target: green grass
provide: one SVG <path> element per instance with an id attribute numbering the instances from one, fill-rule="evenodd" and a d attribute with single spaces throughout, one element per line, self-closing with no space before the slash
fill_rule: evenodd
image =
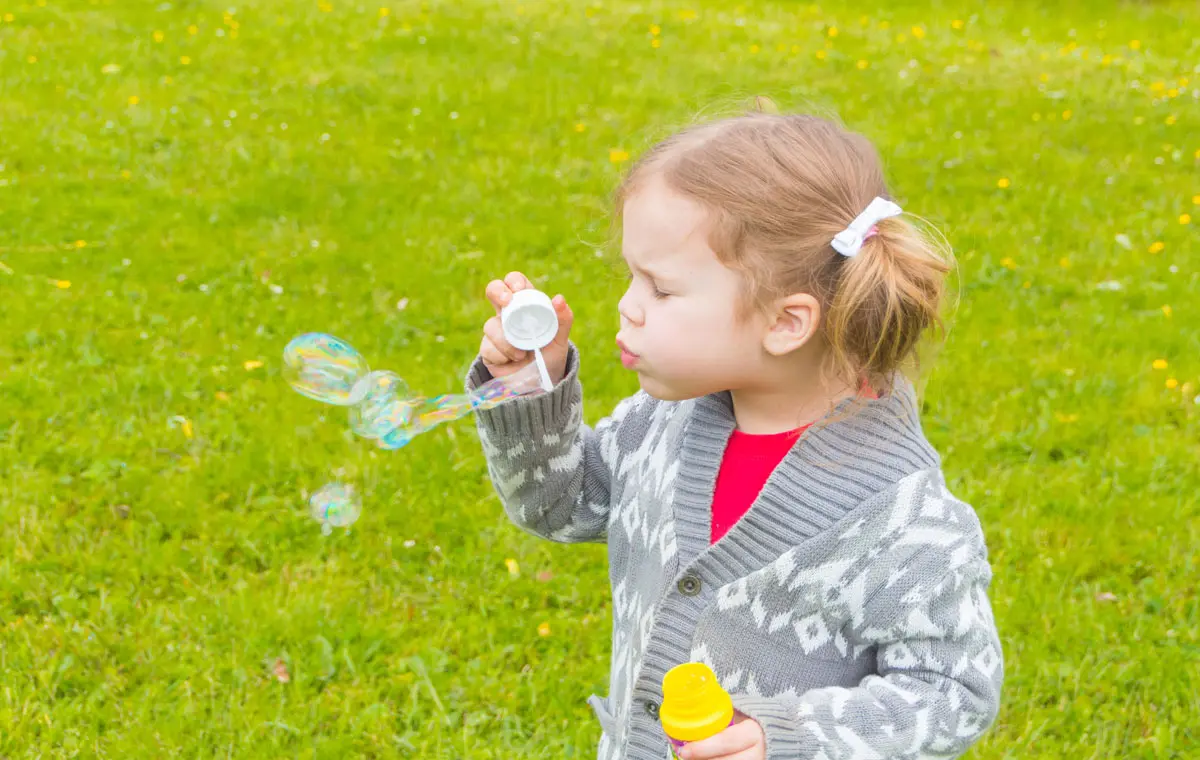
<path id="1" fill-rule="evenodd" d="M 583 700 L 607 685 L 609 614 L 604 547 L 551 545 L 521 533 L 502 516 L 469 419 L 444 426 L 399 452 L 378 452 L 348 432 L 342 414 L 292 393 L 278 375 L 281 348 L 301 330 L 336 333 L 428 395 L 459 390 L 488 313 L 485 282 L 518 268 L 574 305 L 590 423 L 637 389 L 612 353 L 621 280 L 605 244 L 607 200 L 623 166 L 609 151 L 636 153 L 691 119 L 766 93 L 783 107 L 831 110 L 878 143 L 901 203 L 943 228 L 960 257 L 962 306 L 926 388 L 925 425 L 956 492 L 978 508 L 996 569 L 992 597 L 1008 661 L 1003 713 L 973 758 L 1185 758 L 1200 748 L 1197 457 L 1200 451 L 1199 111 L 1195 4 L 1023 3 L 1007 10 L 970 3 L 789 4 L 424 2 L 354 2 L 7 0 L 0 16 L 0 756 L 590 758 L 600 731 Z M 303 494 L 339 476 L 367 493 L 361 522 L 326 539 L 306 514 Z"/>

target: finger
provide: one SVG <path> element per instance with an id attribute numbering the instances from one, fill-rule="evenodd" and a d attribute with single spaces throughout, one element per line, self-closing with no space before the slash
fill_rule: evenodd
<path id="1" fill-rule="evenodd" d="M 511 345 L 504 336 L 500 317 L 489 318 L 484 327 L 484 334 L 491 342 L 494 348 L 511 361 L 520 361 L 526 357 L 526 352 Z"/>
<path id="2" fill-rule="evenodd" d="M 753 748 L 758 742 L 762 732 L 757 723 L 752 721 L 746 721 L 729 728 L 710 738 L 700 741 L 687 744 L 679 754 L 682 760 L 712 760 L 732 755 Z"/>
<path id="3" fill-rule="evenodd" d="M 553 342 L 565 346 L 568 344 L 569 333 L 572 325 L 574 316 L 572 311 L 566 301 L 564 296 L 558 294 L 552 299 L 552 303 L 558 316 L 558 330 Z"/>
<path id="4" fill-rule="evenodd" d="M 722 758 L 720 760 L 764 760 L 765 756 L 765 746 L 756 745 L 748 749 Z"/>
<path id="5" fill-rule="evenodd" d="M 512 292 L 508 285 L 503 280 L 495 279 L 488 283 L 485 290 L 485 295 L 495 308 L 497 313 L 506 305 L 511 298 Z"/>
<path id="6" fill-rule="evenodd" d="M 502 353 L 497 350 L 488 338 L 484 337 L 481 342 L 479 353 L 480 357 L 487 366 L 494 367 L 499 367 L 512 363 Z"/>
<path id="7" fill-rule="evenodd" d="M 512 271 L 504 279 L 506 285 L 514 292 L 525 289 L 532 289 L 533 285 L 524 274 L 518 271 Z"/>

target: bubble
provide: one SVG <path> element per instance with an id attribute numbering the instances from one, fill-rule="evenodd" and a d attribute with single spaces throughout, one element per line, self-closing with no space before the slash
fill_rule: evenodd
<path id="1" fill-rule="evenodd" d="M 365 386 L 358 387 L 358 382 L 368 374 L 369 367 L 365 359 L 349 344 L 333 336 L 319 333 L 307 333 L 298 336 L 288 343 L 283 352 L 283 374 L 288 383 L 298 392 L 307 397 L 323 402 L 341 406 L 352 406 L 362 399 L 355 397 L 356 391 L 366 392 L 369 388 Z"/>
<path id="2" fill-rule="evenodd" d="M 354 487 L 339 483 L 331 483 L 324 486 L 312 495 L 309 501 L 310 513 L 313 518 L 322 524 L 322 534 L 329 535 L 335 527 L 348 527 L 358 519 L 362 511 L 361 499 Z"/>
<path id="3" fill-rule="evenodd" d="M 350 396 L 362 399 L 359 403 L 350 408 L 350 427 L 358 434 L 367 438 L 377 439 L 397 427 L 409 424 L 415 404 L 410 400 L 411 392 L 404 380 L 391 371 L 373 371 L 357 382 Z"/>
<path id="4" fill-rule="evenodd" d="M 410 428 L 400 427 L 396 427 L 379 438 L 377 443 L 380 448 L 391 450 L 395 450 L 401 448 L 406 445 L 415 437 L 416 433 Z"/>
<path id="5" fill-rule="evenodd" d="M 489 409 L 505 401 L 526 395 L 544 393 L 538 368 L 533 364 L 513 374 L 491 380 L 466 394 L 444 394 L 431 398 L 413 394 L 406 382 L 395 373 L 383 370 L 370 371 L 365 359 L 349 344 L 333 336 L 309 332 L 294 338 L 284 350 L 284 376 L 295 390 L 310 398 L 332 404 L 349 407 L 350 426 L 356 434 L 375 441 L 380 448 L 393 450 L 405 446 L 418 435 L 442 423 L 466 416 L 476 409 Z"/>

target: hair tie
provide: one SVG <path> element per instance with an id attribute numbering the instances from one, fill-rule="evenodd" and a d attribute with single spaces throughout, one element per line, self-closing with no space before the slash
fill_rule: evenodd
<path id="1" fill-rule="evenodd" d="M 857 255 L 865 240 L 878 233 L 877 224 L 884 219 L 900 215 L 904 211 L 894 202 L 876 196 L 863 212 L 854 219 L 847 228 L 837 234 L 831 242 L 832 247 L 843 256 L 852 257 Z"/>

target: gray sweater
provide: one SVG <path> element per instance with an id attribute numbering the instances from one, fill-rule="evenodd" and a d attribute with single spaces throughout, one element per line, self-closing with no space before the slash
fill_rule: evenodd
<path id="1" fill-rule="evenodd" d="M 550 393 L 515 399 L 475 415 L 490 477 L 510 518 L 523 530 L 556 542 L 607 542 L 613 603 L 612 658 L 608 696 L 588 698 L 601 723 L 600 759 L 663 760 L 669 750 L 658 716 L 663 675 L 679 662 L 702 661 L 711 666 L 739 709 L 765 728 L 768 760 L 958 757 L 993 723 L 998 711 L 1004 664 L 987 591 L 992 575 L 980 523 L 973 509 L 947 491 L 938 455 L 922 434 L 913 388 L 905 380 L 852 416 L 805 432 L 772 473 L 749 512 L 715 545 L 709 544 L 712 495 L 722 456 L 735 421 L 728 391 L 679 402 L 660 401 L 639 390 L 594 427 L 583 424 L 579 353 L 571 343 L 565 377 Z M 492 377 L 478 357 L 466 377 L 469 390 Z"/>

